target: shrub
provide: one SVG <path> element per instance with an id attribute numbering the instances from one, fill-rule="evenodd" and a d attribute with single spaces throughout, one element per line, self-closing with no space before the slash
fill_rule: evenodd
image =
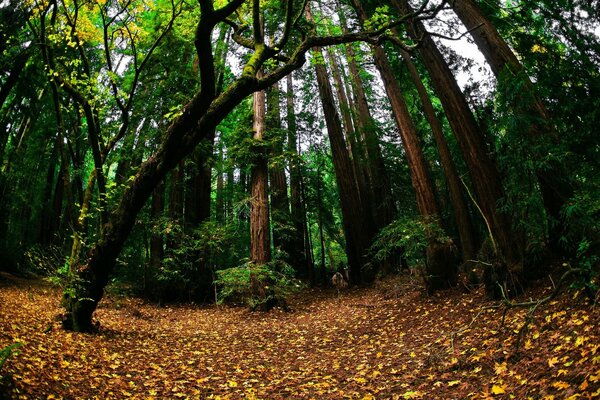
<path id="1" fill-rule="evenodd" d="M 215 283 L 220 288 L 219 295 L 219 303 L 226 303 L 243 304 L 254 310 L 268 310 L 276 306 L 280 306 L 287 310 L 286 298 L 294 291 L 301 287 L 300 283 L 294 277 L 294 269 L 289 265 L 280 261 L 274 261 L 267 264 L 259 265 L 248 262 L 239 266 L 222 270 L 216 272 L 217 276 Z"/>

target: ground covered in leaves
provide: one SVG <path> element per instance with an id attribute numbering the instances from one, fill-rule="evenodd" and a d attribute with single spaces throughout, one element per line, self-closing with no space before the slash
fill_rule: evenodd
<path id="1" fill-rule="evenodd" d="M 374 399 L 478 399 L 485 398 L 580 399 L 600 397 L 600 306 L 589 305 L 582 294 L 567 291 L 537 309 L 517 351 L 516 342 L 528 309 L 510 309 L 502 325 L 502 309 L 481 309 L 492 304 L 479 292 L 467 294 L 456 290 L 425 297 L 413 278 L 403 277 L 379 283 L 373 288 L 345 291 L 339 299 L 333 291 L 308 291 L 290 301 L 291 312 L 252 313 L 242 308 L 184 305 L 161 307 L 135 299 L 110 296 L 102 302 L 96 316 L 102 323 L 100 333 L 93 335 L 64 332 L 55 318 L 59 312 L 60 291 L 39 280 L 18 279 L 4 275 L 0 280 L 0 349 L 19 341 L 20 353 L 10 357 L 2 369 L 4 396 L 9 398 L 58 399 L 186 398 L 257 399 Z M 541 297 L 552 290 L 549 279 L 527 295 Z"/>

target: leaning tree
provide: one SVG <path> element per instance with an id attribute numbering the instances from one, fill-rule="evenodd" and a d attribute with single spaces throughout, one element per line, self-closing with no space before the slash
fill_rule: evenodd
<path id="1" fill-rule="evenodd" d="M 81 261 L 74 271 L 71 286 L 65 291 L 64 304 L 66 311 L 64 322 L 65 328 L 77 331 L 93 331 L 92 315 L 102 297 L 117 258 L 135 222 L 137 215 L 165 175 L 190 154 L 243 99 L 255 92 L 265 90 L 304 64 L 306 52 L 313 48 L 359 41 L 376 44 L 389 38 L 388 29 L 419 13 L 437 13 L 441 7 L 427 8 L 427 2 L 410 15 L 395 20 L 376 30 L 351 32 L 340 35 L 318 35 L 303 17 L 308 1 L 286 0 L 283 7 L 276 7 L 271 4 L 257 0 L 234 0 L 217 8 L 212 0 L 199 0 L 199 13 L 195 28 L 194 43 L 197 54 L 200 88 L 167 128 L 157 150 L 139 166 L 137 172 L 128 182 L 116 205 L 110 212 L 106 221 L 102 226 L 99 238 L 92 246 L 86 259 Z M 246 49 L 245 62 L 239 74 L 229 86 L 219 93 L 216 89 L 217 83 L 212 43 L 214 30 L 218 24 L 226 24 L 232 31 L 232 37 L 241 48 Z M 280 23 L 273 30 L 263 34 L 262 25 L 263 14 L 268 7 L 268 13 L 280 13 Z M 267 64 L 269 72 L 260 76 L 259 71 Z"/>

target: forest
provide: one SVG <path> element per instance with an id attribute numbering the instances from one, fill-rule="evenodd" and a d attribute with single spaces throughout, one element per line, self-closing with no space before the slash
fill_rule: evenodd
<path id="1" fill-rule="evenodd" d="M 0 399 L 59 398 L 438 399 L 586 399 L 600 396 L 600 295 L 600 2 L 591 0 L 0 0 Z"/>

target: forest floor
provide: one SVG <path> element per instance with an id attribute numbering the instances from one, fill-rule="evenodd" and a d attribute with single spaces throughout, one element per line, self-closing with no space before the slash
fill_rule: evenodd
<path id="1" fill-rule="evenodd" d="M 53 399 L 191 398 L 252 399 L 472 399 L 490 398 L 579 399 L 600 397 L 600 306 L 589 304 L 582 293 L 567 291 L 537 309 L 517 352 L 516 341 L 528 309 L 509 309 L 502 325 L 503 309 L 481 309 L 494 304 L 486 299 L 481 290 L 467 294 L 458 289 L 425 296 L 414 278 L 405 276 L 380 282 L 373 288 L 348 290 L 338 299 L 333 290 L 309 290 L 290 300 L 291 311 L 251 312 L 241 308 L 183 305 L 162 307 L 133 298 L 110 296 L 102 302 L 96 316 L 102 323 L 99 333 L 93 335 L 64 332 L 55 318 L 60 312 L 60 291 L 41 280 L 26 280 L 0 275 L 0 349 L 15 342 L 22 343 L 18 353 L 10 357 L 0 373 L 9 375 L 3 382 L 4 396 L 10 398 Z M 553 290 L 550 279 L 545 279 L 527 295 L 539 298 Z"/>

